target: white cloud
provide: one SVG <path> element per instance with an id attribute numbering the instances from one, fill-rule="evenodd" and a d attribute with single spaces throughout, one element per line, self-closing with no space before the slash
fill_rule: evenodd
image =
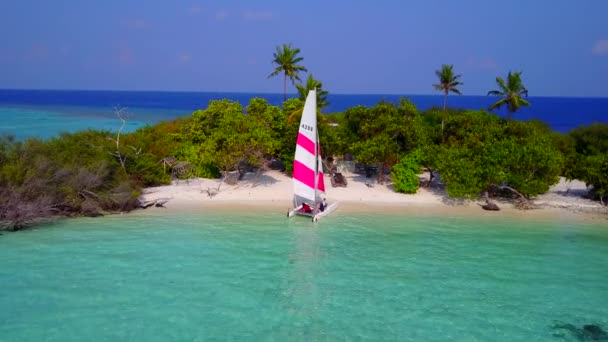
<path id="1" fill-rule="evenodd" d="M 466 66 L 467 66 L 473 69 L 482 70 L 495 70 L 499 67 L 497 63 L 493 58 L 483 57 L 484 58 L 469 57 L 466 61 Z"/>
<path id="2" fill-rule="evenodd" d="M 136 18 L 132 19 L 127 19 L 126 21 L 126 25 L 129 29 L 136 30 L 144 30 L 149 28 L 150 26 L 149 22 L 144 19 L 140 18 Z"/>
<path id="3" fill-rule="evenodd" d="M 32 61 L 44 61 L 48 60 L 51 54 L 50 53 L 51 51 L 48 46 L 42 43 L 35 43 L 30 46 L 26 52 L 25 57 L 27 60 Z"/>
<path id="4" fill-rule="evenodd" d="M 67 45 L 63 45 L 58 48 L 59 53 L 63 56 L 67 56 L 71 53 L 72 49 L 71 46 Z"/>
<path id="5" fill-rule="evenodd" d="M 4 50 L 1 46 L 0 49 L 0 63 L 11 63 L 17 60 L 17 54 L 12 50 L 8 50 L 5 46 Z"/>
<path id="6" fill-rule="evenodd" d="M 120 65 L 129 65 L 134 63 L 135 59 L 133 50 L 128 46 L 123 46 L 118 49 L 117 54 L 117 60 Z"/>
<path id="7" fill-rule="evenodd" d="M 253 21 L 266 21 L 271 20 L 273 19 L 274 15 L 271 11 L 257 11 L 247 10 L 249 11 L 244 11 L 242 14 L 243 19 Z"/>
<path id="8" fill-rule="evenodd" d="M 608 39 L 602 39 L 597 41 L 596 41 L 592 49 L 592 53 L 595 55 L 608 56 Z"/>
<path id="9" fill-rule="evenodd" d="M 229 13 L 225 10 L 217 10 L 215 14 L 215 19 L 219 21 L 224 21 L 229 15 Z"/>
<path id="10" fill-rule="evenodd" d="M 203 11 L 202 7 L 196 4 L 193 4 L 193 5 L 187 8 L 187 12 L 191 15 L 195 15 L 194 16 L 198 15 Z"/>
<path id="11" fill-rule="evenodd" d="M 191 54 L 187 52 L 184 52 L 178 55 L 178 62 L 182 64 L 184 64 L 188 63 L 192 60 L 192 56 Z"/>
<path id="12" fill-rule="evenodd" d="M 488 70 L 492 70 L 497 69 L 497 64 L 495 60 L 491 58 L 485 58 L 480 60 L 478 65 L 481 69 Z"/>

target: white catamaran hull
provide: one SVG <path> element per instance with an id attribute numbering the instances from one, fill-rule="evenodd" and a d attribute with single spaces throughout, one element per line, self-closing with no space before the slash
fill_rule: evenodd
<path id="1" fill-rule="evenodd" d="M 319 212 L 315 215 L 313 217 L 313 222 L 317 222 L 320 218 L 324 217 L 330 214 L 338 208 L 338 202 L 335 202 L 331 204 L 327 206 L 327 207 L 323 212 Z"/>
<path id="2" fill-rule="evenodd" d="M 338 202 L 335 202 L 331 204 L 322 212 L 321 212 L 317 210 L 316 212 L 308 213 L 301 211 L 302 207 L 303 206 L 299 206 L 291 210 L 288 210 L 287 215 L 287 217 L 291 217 L 296 215 L 309 217 L 312 218 L 312 222 L 317 222 L 319 219 L 324 217 L 330 214 L 338 208 Z"/>

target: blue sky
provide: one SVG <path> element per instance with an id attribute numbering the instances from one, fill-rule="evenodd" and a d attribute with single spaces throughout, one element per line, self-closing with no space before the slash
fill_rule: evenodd
<path id="1" fill-rule="evenodd" d="M 303 63 L 331 93 L 434 94 L 435 71 L 443 63 L 454 64 L 456 71 L 462 74 L 463 94 L 480 95 L 495 88 L 495 77 L 511 70 L 523 72 L 523 79 L 531 96 L 608 96 L 608 23 L 604 21 L 608 10 L 607 0 L 500 0 L 348 1 L 188 1 L 64 0 L 50 1 L 14 0 L 0 2 L 0 88 L 229 91 L 234 92 L 282 92 L 282 78 L 266 78 L 272 69 L 271 61 L 276 45 L 289 42 L 302 50 Z"/>

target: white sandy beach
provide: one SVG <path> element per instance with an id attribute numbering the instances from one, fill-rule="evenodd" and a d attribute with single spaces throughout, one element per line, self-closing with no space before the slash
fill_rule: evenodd
<path id="1" fill-rule="evenodd" d="M 586 192 L 585 183 L 578 181 L 568 182 L 563 179 L 548 192 L 536 198 L 534 202 L 539 209 L 529 210 L 520 210 L 515 208 L 512 203 L 497 201 L 501 208 L 501 212 L 488 212 L 480 208 L 481 201 L 456 201 L 449 199 L 442 188 L 420 188 L 415 195 L 402 194 L 394 192 L 391 184 L 380 185 L 358 174 L 344 174 L 348 181 L 348 186 L 335 188 L 331 186 L 329 178 L 325 177 L 328 202 L 338 201 L 340 205 L 338 212 L 384 212 L 388 213 L 411 212 L 422 214 L 427 213 L 438 213 L 476 215 L 553 217 L 557 214 L 588 219 L 607 219 L 608 211 L 598 203 L 583 197 Z M 145 189 L 141 200 L 169 199 L 164 208 L 151 208 L 146 210 L 192 211 L 201 210 L 232 210 L 245 207 L 271 211 L 286 210 L 291 207 L 293 188 L 291 178 L 278 171 L 267 171 L 256 177 L 254 173 L 248 174 L 237 185 L 220 184 L 220 179 L 207 179 L 199 178 L 186 181 L 175 181 L 170 185 Z M 210 197 L 207 190 L 217 190 L 219 185 L 219 192 Z"/>

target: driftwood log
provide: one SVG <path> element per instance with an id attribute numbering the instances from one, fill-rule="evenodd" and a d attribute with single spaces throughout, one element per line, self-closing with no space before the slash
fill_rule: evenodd
<path id="1" fill-rule="evenodd" d="M 490 211 L 499 211 L 500 209 L 497 204 L 490 199 L 489 196 L 488 192 L 486 191 L 484 194 L 486 200 L 485 204 L 481 205 L 482 209 Z"/>
<path id="2" fill-rule="evenodd" d="M 141 203 L 140 208 L 145 209 L 146 209 L 152 206 L 166 208 L 164 205 L 171 199 L 169 198 L 157 198 L 159 199 L 155 199 Z"/>
<path id="3" fill-rule="evenodd" d="M 347 181 L 345 177 L 344 177 L 342 173 L 332 173 L 330 179 L 332 187 L 347 187 L 348 182 Z"/>
<path id="4" fill-rule="evenodd" d="M 494 211 L 499 211 L 500 209 L 497 204 L 492 201 L 488 200 L 487 200 L 485 204 L 480 206 L 485 210 Z"/>
<path id="5" fill-rule="evenodd" d="M 212 198 L 218 194 L 219 190 L 214 188 L 208 187 L 204 190 L 203 191 L 207 193 L 208 197 Z"/>

